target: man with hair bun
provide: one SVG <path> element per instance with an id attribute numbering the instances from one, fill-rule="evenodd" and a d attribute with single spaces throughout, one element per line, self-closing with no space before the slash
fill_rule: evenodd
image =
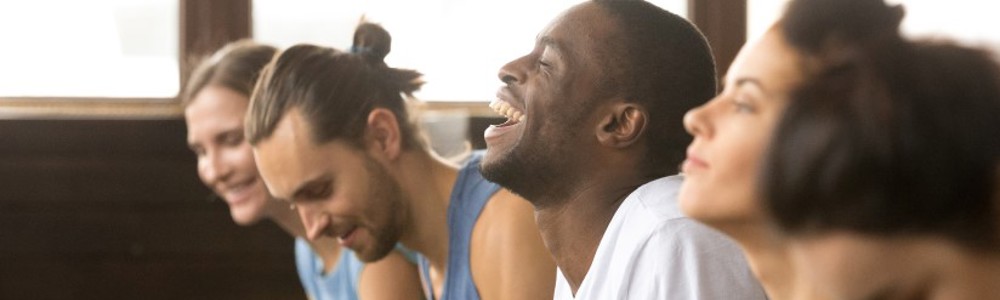
<path id="1" fill-rule="evenodd" d="M 310 238 L 335 237 L 342 246 L 352 249 L 362 261 L 371 262 L 383 259 L 398 242 L 418 252 L 427 299 L 551 299 L 555 267 L 540 238 L 529 203 L 481 177 L 478 167 L 479 154 L 473 154 L 467 163 L 457 166 L 436 156 L 419 137 L 417 128 L 409 120 L 404 95 L 409 96 L 422 85 L 419 72 L 388 67 L 383 60 L 390 50 L 390 35 L 377 24 L 362 24 L 356 33 L 352 53 L 310 45 L 296 45 L 280 53 L 265 70 L 254 93 L 246 125 L 248 139 L 253 146 L 262 177 L 275 197 L 296 206 Z M 381 289 L 393 290 L 393 282 L 382 282 Z"/>
<path id="2" fill-rule="evenodd" d="M 406 299 L 407 287 L 419 294 L 419 281 L 414 263 L 404 258 L 405 252 L 397 250 L 378 263 L 365 264 L 356 258 L 350 250 L 337 245 L 335 240 L 329 238 L 307 241 L 305 229 L 296 212 L 271 197 L 260 177 L 250 145 L 244 138 L 244 118 L 248 109 L 251 93 L 262 69 L 277 52 L 276 48 L 242 39 L 228 44 L 200 63 L 192 73 L 181 97 L 187 129 L 189 148 L 195 153 L 198 163 L 198 174 L 202 181 L 228 205 L 233 221 L 241 226 L 249 226 L 266 219 L 271 220 L 287 233 L 295 237 L 295 260 L 299 276 L 307 297 L 313 300 Z M 359 280 L 368 283 L 379 280 L 396 281 L 395 293 L 359 293 Z"/>

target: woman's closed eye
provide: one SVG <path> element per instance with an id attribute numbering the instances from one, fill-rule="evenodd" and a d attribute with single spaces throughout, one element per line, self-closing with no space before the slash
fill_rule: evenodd
<path id="1" fill-rule="evenodd" d="M 738 96 L 731 98 L 731 103 L 733 107 L 737 113 L 755 113 L 756 109 L 752 102 L 743 97 Z"/>
<path id="2" fill-rule="evenodd" d="M 224 133 L 220 138 L 219 142 L 224 145 L 229 146 L 237 146 L 241 144 L 244 140 L 244 136 L 242 130 L 235 130 Z"/>

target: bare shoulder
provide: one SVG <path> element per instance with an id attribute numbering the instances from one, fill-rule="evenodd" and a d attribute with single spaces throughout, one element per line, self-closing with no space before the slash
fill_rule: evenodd
<path id="1" fill-rule="evenodd" d="M 363 300 L 414 299 L 423 299 L 423 291 L 420 284 L 420 280 L 416 266 L 405 258 L 402 254 L 394 250 L 386 257 L 376 262 L 366 264 L 359 277 L 358 289 L 359 299 Z"/>
<path id="2" fill-rule="evenodd" d="M 505 299 L 551 299 L 554 288 L 555 276 L 555 265 L 541 238 L 535 222 L 533 206 L 525 200 L 503 188 L 491 197 L 476 223 L 472 236 L 470 261 L 474 281 L 482 299 L 486 300 Z"/>
<path id="3" fill-rule="evenodd" d="M 492 196 L 483 210 L 473 233 L 473 239 L 479 233 L 488 235 L 491 241 L 517 243 L 532 243 L 525 246 L 533 246 L 536 241 L 544 251 L 544 245 L 541 241 L 541 237 L 534 216 L 534 208 L 531 203 L 505 189 L 501 189 Z M 494 249 L 498 251 L 522 251 L 528 247 L 503 247 Z"/>

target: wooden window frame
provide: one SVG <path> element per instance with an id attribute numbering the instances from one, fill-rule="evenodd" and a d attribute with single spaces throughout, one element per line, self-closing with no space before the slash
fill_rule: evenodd
<path id="1" fill-rule="evenodd" d="M 252 36 L 252 25 L 251 0 L 178 0 L 179 34 L 179 50 L 178 65 L 180 77 L 178 92 L 184 88 L 187 75 L 197 61 L 229 42 Z M 113 98 L 91 97 L 0 97 L 0 119 L 176 119 L 183 115 L 179 99 L 177 95 L 166 98 Z"/>
<path id="2" fill-rule="evenodd" d="M 179 0 L 179 58 L 180 90 L 184 87 L 188 74 L 197 61 L 229 42 L 252 37 L 252 0 Z M 179 118 L 182 114 L 178 96 L 167 98 L 111 98 L 89 97 L 0 97 L 0 119 L 34 119 L 57 118 L 82 119 L 150 119 Z M 688 0 L 689 19 L 700 28 L 707 38 L 716 56 L 717 72 L 721 78 L 746 39 L 746 0 Z M 423 109 L 430 110 L 446 110 L 463 109 L 473 116 L 493 116 L 490 110 L 480 102 L 448 102 L 428 101 Z"/>

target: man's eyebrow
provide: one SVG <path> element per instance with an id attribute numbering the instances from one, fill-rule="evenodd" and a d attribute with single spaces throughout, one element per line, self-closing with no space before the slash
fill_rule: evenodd
<path id="1" fill-rule="evenodd" d="M 556 48 L 558 49 L 559 47 L 558 43 L 552 38 L 550 36 L 544 35 L 546 36 L 541 36 L 537 38 L 539 44 L 543 46 L 551 47 Z"/>
<path id="2" fill-rule="evenodd" d="M 329 173 L 324 173 L 304 182 L 300 185 L 294 189 L 291 195 L 291 199 L 295 199 L 300 197 L 306 190 L 316 184 L 322 184 L 330 181 L 331 177 Z"/>
<path id="3" fill-rule="evenodd" d="M 861 299 L 870 300 L 889 300 L 891 296 L 895 293 L 895 287 L 889 286 L 891 287 L 884 287 L 878 290 Z"/>
<path id="4" fill-rule="evenodd" d="M 747 85 L 756 86 L 760 90 L 766 94 L 767 94 L 767 90 L 763 84 L 758 79 L 751 77 L 741 77 L 734 79 L 732 86 L 724 84 L 723 89 L 728 88 L 736 88 Z M 728 82 L 729 77 L 724 77 L 724 83 Z"/>
<path id="5" fill-rule="evenodd" d="M 537 43 L 542 46 L 550 48 L 560 53 L 566 53 L 566 48 L 563 44 L 549 36 L 542 36 L 537 39 Z"/>

